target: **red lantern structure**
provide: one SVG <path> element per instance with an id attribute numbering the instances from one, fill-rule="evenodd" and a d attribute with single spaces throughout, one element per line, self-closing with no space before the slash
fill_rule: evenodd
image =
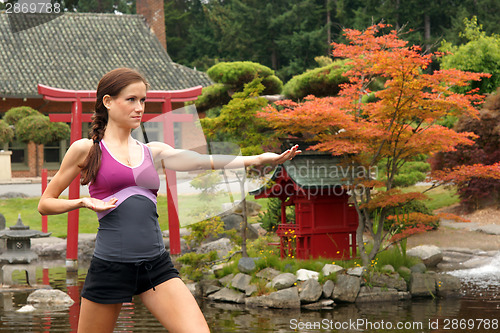
<path id="1" fill-rule="evenodd" d="M 281 258 L 290 257 L 301 259 L 319 258 L 317 257 L 344 259 L 355 257 L 356 253 L 356 231 L 358 224 L 358 216 L 353 204 L 349 204 L 349 196 L 343 186 L 347 184 L 346 180 L 357 170 L 353 167 L 340 166 L 340 158 L 325 154 L 305 152 L 279 166 L 274 173 L 269 184 L 250 193 L 257 198 L 279 198 L 281 202 L 281 222 L 278 227 L 277 234 L 280 238 Z M 286 215 L 286 206 L 295 206 L 295 221 L 288 221 Z"/>

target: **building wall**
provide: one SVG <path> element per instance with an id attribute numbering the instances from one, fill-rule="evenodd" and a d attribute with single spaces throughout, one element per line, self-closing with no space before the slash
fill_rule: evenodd
<path id="1" fill-rule="evenodd" d="M 162 45 L 167 50 L 166 43 L 165 21 L 164 18 L 164 5 L 163 0 L 137 0 L 136 5 L 136 10 L 137 14 L 143 15 L 145 18 L 147 23 Z"/>

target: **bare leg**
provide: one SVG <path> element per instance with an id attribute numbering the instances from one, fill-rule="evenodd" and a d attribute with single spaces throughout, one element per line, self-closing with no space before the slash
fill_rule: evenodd
<path id="1" fill-rule="evenodd" d="M 114 304 L 104 304 L 96 303 L 82 297 L 78 327 L 78 333 L 104 333 L 113 332 L 115 325 L 121 309 L 122 303 Z"/>
<path id="2" fill-rule="evenodd" d="M 155 287 L 156 291 L 150 290 L 140 294 L 142 301 L 149 310 L 170 333 L 179 333 L 184 332 L 189 333 L 210 332 L 205 319 L 196 301 L 191 293 L 182 280 L 178 278 L 173 278 Z"/>

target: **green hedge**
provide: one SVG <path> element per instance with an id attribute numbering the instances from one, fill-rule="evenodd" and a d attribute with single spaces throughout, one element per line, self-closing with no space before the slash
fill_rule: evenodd
<path id="1" fill-rule="evenodd" d="M 297 100 L 301 99 L 309 95 L 313 95 L 317 97 L 333 96 L 337 95 L 340 90 L 340 85 L 349 81 L 347 77 L 343 76 L 343 73 L 347 71 L 346 60 L 338 60 L 329 65 L 310 70 L 302 74 L 295 76 L 289 81 L 285 85 L 283 88 L 283 93 L 288 99 Z"/>
<path id="2" fill-rule="evenodd" d="M 257 76 L 264 78 L 268 76 L 274 75 L 274 71 L 267 67 L 257 63 L 246 61 L 242 62 L 222 62 L 215 65 L 208 70 L 207 73 L 214 82 L 226 84 L 235 87 L 243 87 L 243 84 L 250 82 Z"/>

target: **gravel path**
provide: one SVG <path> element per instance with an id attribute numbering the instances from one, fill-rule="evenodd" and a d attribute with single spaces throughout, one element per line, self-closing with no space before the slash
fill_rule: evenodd
<path id="1" fill-rule="evenodd" d="M 439 229 L 437 230 L 415 235 L 408 239 L 408 246 L 409 248 L 424 244 L 433 245 L 443 248 L 458 248 L 479 249 L 485 251 L 496 251 L 500 250 L 500 209 L 490 208 L 479 210 L 471 214 L 457 214 L 456 206 L 446 209 L 447 212 L 451 212 L 470 220 L 470 222 L 459 222 L 445 221 L 441 222 Z"/>

